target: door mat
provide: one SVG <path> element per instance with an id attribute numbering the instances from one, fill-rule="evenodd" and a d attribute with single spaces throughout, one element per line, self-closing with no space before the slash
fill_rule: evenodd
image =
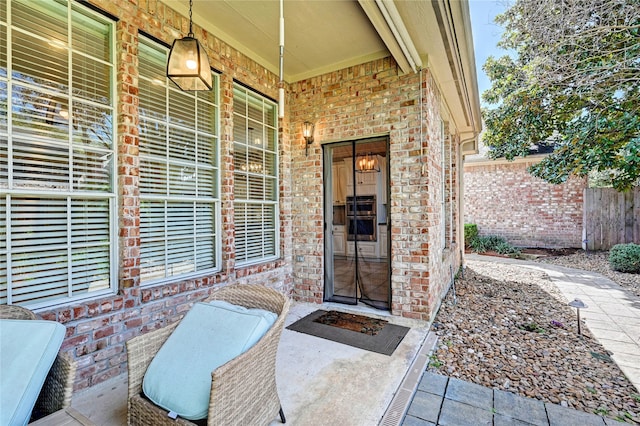
<path id="1" fill-rule="evenodd" d="M 391 324 L 387 321 L 369 317 L 335 311 L 317 310 L 285 328 L 370 351 L 391 356 L 410 328 Z"/>

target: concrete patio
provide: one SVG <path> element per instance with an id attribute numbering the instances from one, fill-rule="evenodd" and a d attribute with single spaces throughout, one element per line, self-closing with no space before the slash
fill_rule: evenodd
<path id="1" fill-rule="evenodd" d="M 277 375 L 279 394 L 288 425 L 377 425 L 384 415 L 398 389 L 410 388 L 401 392 L 406 398 L 399 400 L 400 407 L 391 414 L 393 424 L 399 424 L 428 360 L 428 354 L 434 342 L 431 338 L 423 349 L 423 345 L 428 335 L 429 323 L 394 317 L 373 309 L 361 306 L 351 309 L 347 306 L 329 304 L 319 305 L 293 303 L 286 322 L 287 326 L 317 309 L 330 309 L 346 311 L 384 318 L 390 322 L 411 328 L 391 357 L 285 329 L 279 347 L 277 362 Z M 127 402 L 127 375 L 121 375 L 73 395 L 72 406 L 96 424 L 102 426 L 126 424 Z M 273 425 L 281 424 L 278 419 L 274 419 Z M 410 382 L 403 381 L 406 375 Z M 413 365 L 412 374 L 407 375 Z"/>
<path id="2" fill-rule="evenodd" d="M 288 424 L 295 425 L 387 426 L 408 425 L 528 424 L 551 425 L 591 425 L 618 424 L 615 420 L 477 385 L 469 382 L 425 372 L 430 354 L 436 342 L 435 334 L 429 333 L 429 323 L 392 316 L 365 306 L 351 307 L 345 305 L 293 303 L 286 322 L 287 326 L 317 309 L 329 309 L 353 312 L 386 319 L 390 322 L 411 328 L 392 356 L 382 355 L 285 329 L 279 347 L 277 362 L 277 376 L 279 393 Z M 524 268 L 543 269 L 568 299 L 578 296 L 586 300 L 590 307 L 585 313 L 584 321 L 596 338 L 613 353 L 613 358 L 633 384 L 638 385 L 638 363 L 640 359 L 640 342 L 638 338 L 638 301 L 614 283 L 598 274 L 527 261 L 473 256 L 477 260 L 517 263 Z M 99 426 L 126 425 L 126 375 L 122 375 L 74 395 L 72 406 Z M 625 334 L 625 341 L 621 341 L 620 334 Z M 281 423 L 275 418 L 272 426 Z"/>

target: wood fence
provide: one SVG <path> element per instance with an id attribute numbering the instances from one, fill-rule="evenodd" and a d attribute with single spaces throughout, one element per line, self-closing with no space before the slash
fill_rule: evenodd
<path id="1" fill-rule="evenodd" d="M 609 250 L 613 245 L 621 243 L 632 243 L 640 244 L 640 188 L 636 187 L 634 189 L 622 193 L 610 188 L 588 188 L 584 190 L 583 229 L 583 250 Z"/>

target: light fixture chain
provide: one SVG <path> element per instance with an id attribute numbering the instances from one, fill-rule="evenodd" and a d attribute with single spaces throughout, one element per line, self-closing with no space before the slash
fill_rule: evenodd
<path id="1" fill-rule="evenodd" d="M 189 0 L 189 32 L 188 36 L 189 36 L 193 37 L 192 22 L 192 12 L 193 0 Z"/>

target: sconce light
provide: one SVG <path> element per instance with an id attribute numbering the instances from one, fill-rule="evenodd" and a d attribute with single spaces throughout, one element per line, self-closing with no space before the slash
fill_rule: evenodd
<path id="1" fill-rule="evenodd" d="M 46 123 L 50 125 L 67 123 L 69 119 L 69 105 L 68 101 L 63 99 L 59 97 L 54 97 L 53 99 L 49 99 L 46 103 Z"/>
<path id="2" fill-rule="evenodd" d="M 359 155 L 356 160 L 356 171 L 361 172 L 379 172 L 380 170 L 377 158 L 377 156 L 369 153 L 363 155 Z"/>
<path id="3" fill-rule="evenodd" d="M 306 142 L 305 151 L 305 155 L 308 155 L 308 146 L 313 143 L 314 139 L 314 129 L 315 127 L 313 123 L 306 121 L 303 124 L 303 136 Z"/>
<path id="4" fill-rule="evenodd" d="M 194 36 L 192 29 L 192 0 L 189 1 L 189 32 L 187 36 L 181 39 L 174 40 L 169 56 L 167 66 L 167 76 L 183 91 L 212 90 L 212 79 L 211 70 L 206 52 Z"/>
<path id="5" fill-rule="evenodd" d="M 252 127 L 248 127 L 249 133 L 249 141 L 253 143 L 253 145 L 260 146 L 262 145 L 262 140 L 260 136 L 261 134 Z"/>

